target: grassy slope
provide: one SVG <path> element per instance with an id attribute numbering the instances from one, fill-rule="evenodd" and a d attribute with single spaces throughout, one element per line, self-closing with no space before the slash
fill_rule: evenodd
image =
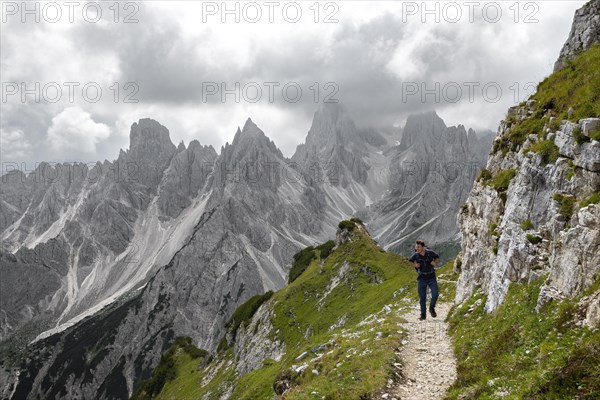
<path id="1" fill-rule="evenodd" d="M 368 398 L 383 389 L 393 373 L 392 364 L 397 361 L 393 348 L 398 346 L 405 332 L 398 325 L 405 310 L 416 303 L 416 272 L 403 257 L 382 251 L 369 236 L 353 230 L 355 241 L 340 246 L 325 260 L 313 260 L 304 273 L 292 283 L 274 294 L 263 306 L 274 307 L 275 314 L 272 335 L 277 335 L 286 345 L 286 353 L 280 361 L 265 360 L 264 366 L 240 378 L 236 376 L 232 349 L 221 352 L 207 367 L 199 367 L 199 363 L 182 352 L 176 360 L 177 375 L 175 379 L 167 383 L 159 398 L 170 399 L 195 399 L 209 393 L 209 398 L 216 399 L 235 383 L 231 399 L 272 399 L 274 395 L 273 384 L 278 376 L 289 375 L 296 386 L 284 393 L 284 399 L 311 399 L 318 398 L 346 400 Z M 346 261 L 350 265 L 339 285 L 323 299 L 323 295 Z M 337 343 L 316 360 L 311 348 L 331 340 Z M 449 300 L 454 291 L 453 284 L 441 285 L 441 299 Z M 309 363 L 308 369 L 302 374 L 290 373 L 290 366 Z M 295 361 L 296 357 L 307 350 L 311 355 L 302 361 Z M 447 278 L 452 276 L 449 265 L 441 273 Z M 345 320 L 341 327 L 329 329 L 341 320 Z M 387 304 L 392 305 L 390 312 L 382 310 Z M 212 379 L 205 378 L 209 373 L 216 374 Z"/>
<path id="2" fill-rule="evenodd" d="M 533 114 L 524 120 L 517 120 L 514 116 L 510 116 L 506 122 L 510 128 L 500 141 L 494 144 L 494 152 L 501 150 L 505 153 L 511 150 L 517 150 L 529 134 L 537 134 L 541 139 L 545 134 L 544 125 L 549 126 L 553 131 L 558 129 L 561 120 L 568 120 L 576 122 L 583 118 L 600 117 L 600 45 L 596 45 L 573 60 L 568 62 L 565 67 L 551 75 L 539 84 L 536 93 L 530 97 L 536 101 L 534 105 Z M 545 162 L 554 162 L 559 154 L 550 141 L 545 141 L 532 146 L 529 150 L 541 153 Z M 549 117 L 556 117 L 553 122 L 549 124 Z M 598 133 L 593 133 L 593 137 L 598 140 Z M 580 140 L 589 140 L 589 138 L 583 138 Z M 570 115 L 568 109 L 572 109 Z"/>
<path id="3" fill-rule="evenodd" d="M 511 284 L 505 303 L 489 315 L 484 312 L 485 296 L 478 292 L 466 302 L 453 308 L 449 318 L 450 328 L 458 361 L 458 378 L 449 392 L 448 399 L 492 399 L 504 397 L 521 399 L 526 398 L 563 399 L 570 398 L 595 399 L 600 393 L 600 331 L 576 326 L 573 321 L 577 314 L 577 298 L 547 304 L 538 313 L 534 312 L 542 280 L 529 284 Z M 600 287 L 598 283 L 585 294 L 589 294 Z"/>

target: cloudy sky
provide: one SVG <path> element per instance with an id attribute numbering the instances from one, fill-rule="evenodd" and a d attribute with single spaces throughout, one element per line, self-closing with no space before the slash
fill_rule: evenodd
<path id="1" fill-rule="evenodd" d="M 447 124 L 496 130 L 508 107 L 530 95 L 539 81 L 548 75 L 569 32 L 574 12 L 586 2 L 585 1 L 477 2 L 328 1 L 267 2 L 228 2 L 226 10 L 221 2 L 167 1 L 115 2 L 30 3 L 28 13 L 19 2 L 2 2 L 1 47 L 1 154 L 4 171 L 8 162 L 31 168 L 37 161 L 92 161 L 117 158 L 120 148 L 128 148 L 130 124 L 146 116 L 157 120 L 169 129 L 174 143 L 197 139 L 216 148 L 231 141 L 237 128 L 250 116 L 288 157 L 305 138 L 314 112 L 323 101 L 343 101 L 359 126 L 387 127 L 403 125 L 408 114 L 435 109 Z"/>

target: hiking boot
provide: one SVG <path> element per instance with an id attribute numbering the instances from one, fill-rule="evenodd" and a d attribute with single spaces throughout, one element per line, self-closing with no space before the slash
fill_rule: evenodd
<path id="1" fill-rule="evenodd" d="M 419 319 L 421 321 L 426 320 L 426 315 L 421 315 Z"/>
<path id="2" fill-rule="evenodd" d="M 430 313 L 433 318 L 437 317 L 437 313 L 436 313 L 435 309 L 430 307 L 429 309 Z"/>

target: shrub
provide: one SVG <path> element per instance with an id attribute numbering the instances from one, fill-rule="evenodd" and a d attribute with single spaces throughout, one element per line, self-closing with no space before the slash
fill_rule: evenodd
<path id="1" fill-rule="evenodd" d="M 580 207 L 585 207 L 591 204 L 596 204 L 600 203 L 600 192 L 596 192 L 592 194 L 592 195 L 585 199 L 580 202 Z"/>
<path id="2" fill-rule="evenodd" d="M 575 175 L 576 173 L 576 168 L 577 168 L 573 161 L 569 159 L 567 162 L 568 166 L 570 167 L 567 173 L 567 179 L 571 180 Z"/>
<path id="3" fill-rule="evenodd" d="M 552 131 L 554 132 L 560 129 L 561 121 L 559 118 L 555 118 L 548 124 L 548 128 Z"/>
<path id="4" fill-rule="evenodd" d="M 255 295 L 238 307 L 224 327 L 228 328 L 234 337 L 242 323 L 246 326 L 248 325 L 251 319 L 261 305 L 273 295 L 273 291 L 269 291 L 261 295 Z"/>
<path id="5" fill-rule="evenodd" d="M 167 382 L 175 379 L 177 375 L 175 357 L 177 350 L 181 348 L 189 355 L 193 358 L 207 358 L 208 352 L 193 345 L 191 337 L 181 337 L 176 340 L 165 353 L 162 354 L 158 365 L 154 370 L 151 375 L 140 387 L 132 397 L 132 399 L 151 399 L 160 393 Z"/>
<path id="6" fill-rule="evenodd" d="M 349 220 L 356 223 L 364 224 L 363 223 L 363 222 L 360 218 L 356 217 L 354 217 Z"/>
<path id="7" fill-rule="evenodd" d="M 541 154 L 542 164 L 547 165 L 545 164 L 554 163 L 558 159 L 559 155 L 559 149 L 553 140 L 545 140 L 534 143 L 526 150 Z"/>
<path id="8" fill-rule="evenodd" d="M 484 185 L 493 187 L 497 192 L 502 192 L 506 191 L 509 185 L 511 180 L 516 176 L 516 169 L 507 169 L 509 170 L 504 170 L 500 172 L 492 179 L 485 182 Z"/>
<path id="9" fill-rule="evenodd" d="M 348 231 L 352 231 L 356 226 L 355 222 L 351 220 L 343 220 L 338 224 L 338 228 L 344 230 L 342 229 L 347 229 Z"/>
<path id="10" fill-rule="evenodd" d="M 314 248 L 315 247 L 310 246 L 300 251 L 293 256 L 293 262 L 289 273 L 288 284 L 296 280 L 308 267 L 312 261 L 318 255 L 320 259 L 326 259 L 330 255 L 333 250 L 335 243 L 332 239 Z"/>
<path id="11" fill-rule="evenodd" d="M 533 228 L 533 224 L 530 219 L 526 219 L 520 225 L 523 230 L 528 230 Z"/>
<path id="12" fill-rule="evenodd" d="M 293 256 L 293 261 L 292 266 L 289 273 L 288 283 L 295 281 L 306 269 L 309 265 L 311 261 L 315 258 L 314 247 L 310 246 L 300 251 Z"/>
<path id="13" fill-rule="evenodd" d="M 542 238 L 536 235 L 528 234 L 527 233 L 526 237 L 530 243 L 535 244 L 533 245 L 539 244 L 542 240 Z"/>
<path id="14" fill-rule="evenodd" d="M 582 131 L 581 127 L 577 126 L 573 131 L 573 136 L 576 143 L 580 145 L 591 140 L 590 139 L 582 133 Z"/>
<path id="15" fill-rule="evenodd" d="M 567 195 L 563 195 L 559 193 L 555 193 L 553 196 L 553 200 L 557 201 L 560 204 L 559 213 L 568 220 L 570 219 L 573 213 L 576 200 L 575 196 Z"/>
<path id="16" fill-rule="evenodd" d="M 489 235 L 498 237 L 500 234 L 497 229 L 497 227 L 498 227 L 496 223 L 491 223 L 493 224 L 490 224 L 488 232 Z"/>
<path id="17" fill-rule="evenodd" d="M 485 168 L 481 170 L 481 171 L 477 178 L 477 181 L 480 182 L 484 183 L 492 179 L 492 173 L 487 169 Z"/>
<path id="18" fill-rule="evenodd" d="M 333 240 L 329 240 L 316 248 L 319 252 L 319 256 L 321 260 L 325 259 L 330 255 L 333 250 L 335 246 L 335 242 Z"/>

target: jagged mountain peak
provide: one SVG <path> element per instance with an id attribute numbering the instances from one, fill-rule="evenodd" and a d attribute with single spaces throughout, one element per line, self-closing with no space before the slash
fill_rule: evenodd
<path id="1" fill-rule="evenodd" d="M 258 126 L 248 117 L 242 129 L 238 126 L 236 133 L 233 140 L 232 145 L 238 145 L 243 142 L 247 144 L 247 140 L 262 140 L 271 141 Z"/>
<path id="2" fill-rule="evenodd" d="M 323 103 L 315 113 L 312 124 L 307 136 L 306 141 L 306 146 L 314 146 L 318 149 L 321 147 L 328 147 L 334 144 L 340 140 L 350 140 L 355 139 L 357 130 L 353 120 L 350 117 L 345 107 L 340 103 Z"/>
<path id="3" fill-rule="evenodd" d="M 149 118 L 140 119 L 138 123 L 133 123 L 130 132 L 130 145 L 127 154 L 135 160 L 147 160 L 155 158 L 163 159 L 164 158 L 169 158 L 178 150 L 171 140 L 169 130 L 157 121 Z"/>
<path id="4" fill-rule="evenodd" d="M 265 159 L 276 159 L 280 160 L 285 159 L 281 151 L 249 117 L 245 123 L 242 129 L 238 128 L 231 144 L 227 143 L 221 149 L 221 156 L 223 162 L 230 163 L 236 163 L 244 159 L 249 162 L 258 158 Z"/>
<path id="5" fill-rule="evenodd" d="M 436 112 L 432 110 L 416 114 L 412 114 L 408 117 L 405 125 L 403 129 L 402 139 L 400 145 L 400 149 L 406 149 L 418 143 L 421 144 L 430 144 L 439 141 L 442 137 L 443 133 L 447 128 L 443 120 L 438 116 Z"/>

